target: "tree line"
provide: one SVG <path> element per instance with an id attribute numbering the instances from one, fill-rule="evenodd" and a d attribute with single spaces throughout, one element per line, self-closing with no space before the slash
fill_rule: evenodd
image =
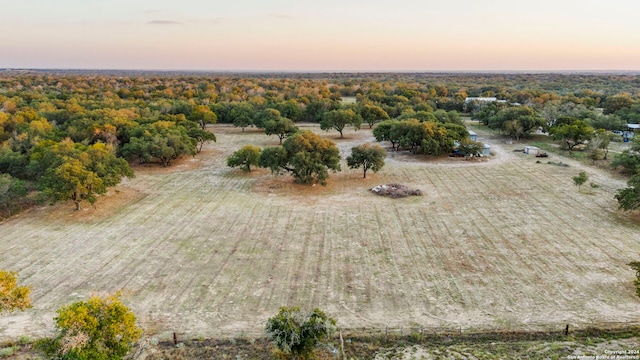
<path id="1" fill-rule="evenodd" d="M 122 178 L 133 174 L 129 167 L 116 159 L 145 164 L 156 163 L 167 166 L 180 157 L 196 155 L 207 142 L 216 140 L 208 125 L 227 122 L 242 129 L 254 127 L 279 138 L 280 143 L 297 132 L 296 122 L 317 122 L 323 130 L 336 130 L 343 136 L 344 129 L 377 126 L 378 140 L 391 142 L 393 149 L 404 149 L 421 154 L 439 154 L 451 150 L 451 143 L 463 140 L 460 115 L 465 113 L 518 140 L 537 128 L 547 131 L 570 149 L 593 140 L 596 129 L 623 130 L 628 122 L 640 122 L 637 77 L 618 75 L 505 74 L 257 74 L 203 75 L 119 73 L 25 73 L 5 71 L 0 73 L 0 195 L 7 212 L 24 204 L 25 194 L 38 190 L 41 196 L 53 202 L 65 199 L 76 201 L 93 201 Z M 606 157 L 606 138 L 599 135 L 600 150 L 593 149 L 593 157 Z M 467 100 L 476 96 L 493 97 L 500 101 L 485 103 Z M 97 160 L 80 153 L 101 153 Z M 355 97 L 355 103 L 344 103 L 343 97 Z M 107 164 L 119 164 L 107 172 Z"/>

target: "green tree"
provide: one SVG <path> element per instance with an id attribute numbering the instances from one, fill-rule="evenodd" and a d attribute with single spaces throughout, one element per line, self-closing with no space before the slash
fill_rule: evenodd
<path id="1" fill-rule="evenodd" d="M 193 127 L 188 130 L 188 136 L 196 141 L 196 153 L 200 153 L 204 144 L 209 141 L 217 141 L 215 134 L 205 129 Z"/>
<path id="2" fill-rule="evenodd" d="M 197 140 L 189 136 L 188 130 L 183 126 L 171 121 L 157 121 L 150 124 L 142 125 L 135 128 L 130 132 L 130 140 L 127 144 L 123 145 L 120 151 L 123 156 L 131 160 L 136 159 L 141 163 L 147 163 L 156 157 L 165 167 L 170 165 L 171 161 L 185 155 L 195 155 L 197 152 L 196 148 Z"/>
<path id="3" fill-rule="evenodd" d="M 104 297 L 93 296 L 86 301 L 80 301 L 63 307 L 57 310 L 57 317 L 54 319 L 58 333 L 54 343 L 58 355 L 63 359 L 111 360 L 120 359 L 129 352 L 133 344 L 137 341 L 141 334 L 141 330 L 136 325 L 136 318 L 132 311 L 119 300 L 122 294 L 118 293 Z"/>
<path id="4" fill-rule="evenodd" d="M 490 128 L 500 130 L 507 135 L 514 137 L 517 141 L 524 135 L 539 127 L 545 127 L 546 125 L 545 119 L 538 115 L 534 108 L 526 106 L 520 106 L 516 107 L 511 107 L 502 109 L 496 112 L 495 115 L 489 117 L 487 123 Z M 494 109 L 488 106 L 484 109 Z"/>
<path id="5" fill-rule="evenodd" d="M 375 123 L 382 121 L 389 120 L 389 115 L 380 107 L 376 105 L 370 104 L 364 104 L 359 107 L 359 113 L 365 123 L 366 122 L 369 126 L 371 129 Z"/>
<path id="6" fill-rule="evenodd" d="M 261 152 L 260 148 L 253 145 L 245 145 L 240 149 L 227 158 L 227 165 L 230 167 L 242 167 L 243 171 L 250 172 L 251 170 L 250 165 L 255 167 L 259 165 L 259 160 Z"/>
<path id="7" fill-rule="evenodd" d="M 474 141 L 468 138 L 459 141 L 458 149 L 460 153 L 464 155 L 466 159 L 471 156 L 476 156 L 482 154 L 484 147 L 484 143 Z"/>
<path id="8" fill-rule="evenodd" d="M 633 175 L 640 171 L 640 137 L 634 137 L 631 144 L 630 148 L 624 150 L 619 154 L 615 154 L 611 166 L 615 169 L 622 168 L 623 172 L 627 174 Z"/>
<path id="9" fill-rule="evenodd" d="M 393 150 L 396 150 L 399 139 L 395 136 L 396 134 L 392 131 L 397 123 L 400 121 L 397 120 L 387 120 L 380 123 L 373 129 L 373 134 L 377 142 L 387 141 L 391 142 Z"/>
<path id="10" fill-rule="evenodd" d="M 268 108 L 258 112 L 254 115 L 253 124 L 258 128 L 264 129 L 264 124 L 269 121 L 276 121 L 282 117 L 280 112 L 277 109 Z"/>
<path id="11" fill-rule="evenodd" d="M 282 143 L 283 139 L 294 134 L 299 130 L 290 119 L 284 117 L 280 117 L 274 120 L 268 120 L 262 124 L 264 124 L 265 134 L 270 135 L 274 134 L 278 136 L 280 145 Z"/>
<path id="12" fill-rule="evenodd" d="M 17 274 L 14 272 L 0 270 L 0 312 L 18 310 L 24 310 L 31 307 L 30 293 L 31 289 L 27 286 L 19 286 L 17 280 Z"/>
<path id="13" fill-rule="evenodd" d="M 255 110 L 252 104 L 248 102 L 241 102 L 234 105 L 230 112 L 230 116 L 233 120 L 234 127 L 240 127 L 244 133 L 245 128 L 253 124 L 253 118 L 255 115 Z"/>
<path id="14" fill-rule="evenodd" d="M 573 180 L 574 184 L 578 187 L 578 191 L 580 191 L 580 186 L 587 182 L 588 178 L 588 175 L 584 172 L 580 172 L 577 176 L 573 177 Z"/>
<path id="15" fill-rule="evenodd" d="M 369 142 L 352 148 L 351 155 L 347 157 L 347 165 L 352 169 L 363 167 L 363 178 L 366 178 L 366 172 L 370 169 L 375 173 L 379 171 L 385 164 L 384 160 L 387 155 L 385 150 L 378 145 L 371 145 Z"/>
<path id="16" fill-rule="evenodd" d="M 65 157 L 61 165 L 54 168 L 49 168 L 45 174 L 41 179 L 40 184 L 41 189 L 47 198 L 51 199 L 52 204 L 59 201 L 72 200 L 75 204 L 76 210 L 80 210 L 80 203 L 86 200 L 93 205 L 97 200 L 97 195 L 106 193 L 106 187 L 102 179 L 94 172 L 89 170 L 78 160 L 73 158 Z"/>
<path id="17" fill-rule="evenodd" d="M 329 170 L 340 171 L 340 157 L 338 148 L 332 141 L 325 139 L 310 131 L 299 132 L 285 140 L 282 147 L 267 148 L 262 151 L 259 161 L 259 166 L 265 168 L 270 168 L 273 174 L 281 174 L 286 171 L 292 174 L 296 182 L 301 183 L 319 183 L 325 186 Z"/>
<path id="18" fill-rule="evenodd" d="M 640 208 L 640 174 L 635 174 L 637 175 L 632 176 L 627 183 L 628 187 L 623 189 L 619 189 L 614 198 L 618 201 L 619 208 L 628 211 L 635 210 Z"/>
<path id="19" fill-rule="evenodd" d="M 335 331 L 336 325 L 336 321 L 317 308 L 312 311 L 304 314 L 299 307 L 281 307 L 279 313 L 275 316 L 267 320 L 265 329 L 268 336 L 282 352 L 291 354 L 291 359 L 309 359 L 316 347 L 320 344 L 328 339 Z"/>
<path id="20" fill-rule="evenodd" d="M 557 140 L 562 139 L 569 150 L 572 150 L 575 146 L 583 144 L 594 135 L 594 129 L 583 121 L 577 120 L 569 124 L 562 124 L 554 126 L 548 132 Z"/>
<path id="21" fill-rule="evenodd" d="M 334 110 L 330 111 L 324 115 L 322 120 L 320 124 L 321 129 L 327 131 L 334 129 L 340 133 L 340 137 L 343 138 L 343 131 L 345 127 L 349 125 L 354 127 L 356 131 L 359 130 L 362 123 L 362 117 L 350 109 L 341 109 L 339 110 Z"/>
<path id="22" fill-rule="evenodd" d="M 304 113 L 303 109 L 297 101 L 292 99 L 274 104 L 274 108 L 279 111 L 282 116 L 289 119 L 293 121 L 297 121 L 301 120 Z"/>
<path id="23" fill-rule="evenodd" d="M 25 181 L 13 178 L 11 175 L 0 173 L 0 211 L 0 216 L 3 214 L 11 214 L 12 208 L 22 200 L 27 194 L 27 190 Z"/>

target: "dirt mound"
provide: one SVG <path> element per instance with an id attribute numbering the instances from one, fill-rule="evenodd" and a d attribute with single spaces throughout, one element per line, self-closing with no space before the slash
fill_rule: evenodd
<path id="1" fill-rule="evenodd" d="M 401 198 L 409 196 L 423 196 L 421 190 L 417 189 L 411 189 L 405 185 L 399 184 L 388 184 L 384 185 L 379 185 L 372 188 L 369 190 L 375 193 L 382 196 L 388 196 L 392 198 Z"/>

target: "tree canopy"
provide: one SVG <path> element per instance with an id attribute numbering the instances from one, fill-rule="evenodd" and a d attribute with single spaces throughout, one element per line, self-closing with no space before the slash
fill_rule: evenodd
<path id="1" fill-rule="evenodd" d="M 131 348 L 141 335 L 141 331 L 136 325 L 136 318 L 132 311 L 120 301 L 121 294 L 117 293 L 103 298 L 94 295 L 86 301 L 80 301 L 63 307 L 57 310 L 55 321 L 58 334 L 54 342 L 57 355 L 65 359 L 121 359 Z"/>
<path id="2" fill-rule="evenodd" d="M 336 321 L 317 308 L 307 313 L 302 312 L 299 307 L 281 307 L 277 315 L 268 319 L 265 328 L 267 335 L 281 351 L 292 355 L 293 358 L 299 357 L 303 359 L 307 359 L 318 345 L 327 340 L 335 331 L 336 325 Z"/>
<path id="3" fill-rule="evenodd" d="M 259 147 L 252 145 L 245 145 L 240 149 L 235 152 L 227 158 L 227 165 L 230 167 L 240 167 L 246 172 L 251 172 L 251 166 L 255 167 L 259 165 L 259 162 L 261 151 Z"/>
<path id="4" fill-rule="evenodd" d="M 365 143 L 356 147 L 352 147 L 351 155 L 347 157 L 347 165 L 352 169 L 363 167 L 363 178 L 366 178 L 366 174 L 369 169 L 375 173 L 382 169 L 385 164 L 384 160 L 387 155 L 385 150 L 378 145 L 373 145 L 369 143 Z"/>
<path id="5" fill-rule="evenodd" d="M 333 110 L 325 114 L 320 124 L 321 129 L 327 131 L 334 129 L 340 133 L 340 137 L 344 138 L 343 131 L 346 126 L 352 126 L 355 130 L 359 130 L 362 123 L 362 117 L 350 109 L 341 109 L 337 110 Z"/>
<path id="6" fill-rule="evenodd" d="M 289 119 L 284 117 L 277 117 L 279 118 L 267 120 L 263 124 L 266 135 L 277 135 L 279 139 L 279 143 L 282 144 L 283 139 L 294 134 L 299 130 L 297 126 Z"/>
<path id="7" fill-rule="evenodd" d="M 299 132 L 285 140 L 282 147 L 268 148 L 264 149 L 260 156 L 259 163 L 260 167 L 266 168 L 270 168 L 273 173 L 280 174 L 288 171 L 294 177 L 296 182 L 301 183 L 319 183 L 325 186 L 329 170 L 340 171 L 340 157 L 338 148 L 332 141 L 325 139 L 318 135 L 310 131 Z"/>
<path id="8" fill-rule="evenodd" d="M 22 286 L 18 285 L 17 275 L 16 272 L 0 270 L 0 313 L 5 311 L 24 310 L 31 307 L 31 302 L 30 295 L 31 289 L 27 286 Z"/>

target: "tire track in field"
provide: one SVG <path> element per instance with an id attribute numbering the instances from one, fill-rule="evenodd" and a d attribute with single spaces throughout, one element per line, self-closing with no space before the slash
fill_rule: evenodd
<path id="1" fill-rule="evenodd" d="M 539 267 L 541 261 L 547 270 L 542 273 L 552 273 L 550 266 L 546 259 L 536 255 L 533 262 L 529 260 L 536 253 L 529 250 L 530 242 L 529 243 L 525 243 L 518 249 L 518 253 L 526 250 L 527 255 L 526 260 L 530 263 L 529 268 L 531 268 L 535 278 L 541 275 L 534 275 L 539 273 Z M 471 171 L 469 175 L 474 177 L 475 179 L 474 183 L 482 184 L 482 189 L 481 193 L 486 194 L 492 192 L 492 186 L 487 182 L 488 178 L 479 176 L 479 173 Z M 543 293 L 536 292 L 538 302 L 543 302 L 552 297 L 547 288 L 542 287 L 537 288 Z M 538 240 L 541 239 L 547 239 L 547 236 L 543 236 L 539 226 L 534 227 L 534 233 L 530 236 Z M 518 213 L 524 213 L 526 206 L 522 206 L 521 202 L 515 202 L 519 207 L 520 210 L 515 211 Z M 543 207 L 536 207 L 538 213 L 544 214 L 547 212 L 542 211 Z M 487 195 L 482 203 L 488 202 Z M 544 223 L 544 220 L 536 220 L 536 222 Z M 499 186 L 499 188 L 505 188 L 506 184 Z M 476 228 L 481 224 L 476 224 Z M 530 215 L 526 218 L 531 219 Z M 538 241 L 536 245 L 540 245 Z M 521 276 L 525 276 L 523 273 Z"/>

